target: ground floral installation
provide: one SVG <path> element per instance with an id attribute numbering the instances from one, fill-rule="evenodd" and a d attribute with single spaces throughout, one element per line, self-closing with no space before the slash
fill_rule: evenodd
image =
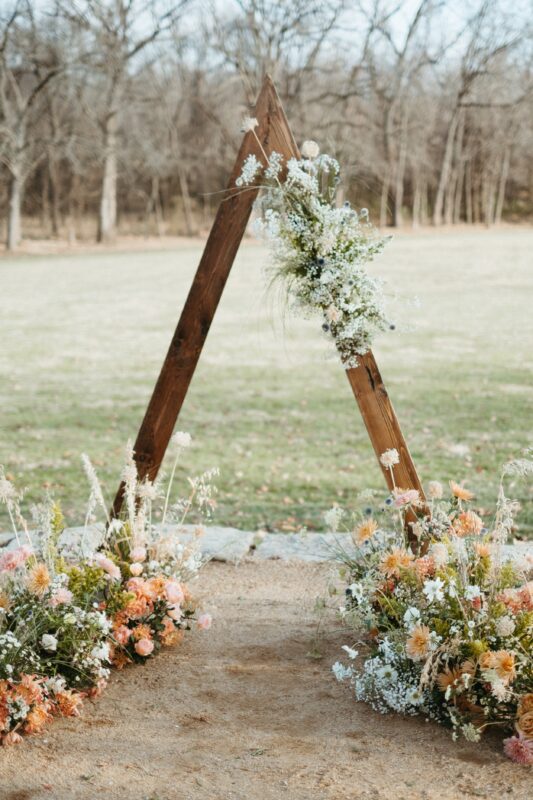
<path id="1" fill-rule="evenodd" d="M 178 643 L 193 625 L 203 629 L 210 627 L 210 614 L 201 613 L 186 584 L 196 577 L 202 561 L 196 544 L 181 546 L 177 533 L 191 509 L 209 514 L 214 503 L 213 470 L 191 480 L 187 498 L 171 503 L 171 490 L 179 457 L 192 441 L 188 434 L 178 432 L 173 439 L 177 455 L 165 492 L 161 483 L 139 482 L 130 445 L 122 477 L 125 488 L 125 517 L 111 520 L 95 470 L 86 455 L 82 458 L 91 487 L 86 526 L 93 522 L 97 507 L 106 515 L 106 526 L 101 545 L 89 558 L 70 559 L 57 545 L 65 524 L 59 505 L 51 500 L 33 509 L 34 520 L 41 534 L 38 544 L 33 544 L 20 508 L 22 496 L 0 467 L 0 501 L 6 506 L 19 546 L 0 555 L 0 741 L 5 745 L 21 742 L 21 734 L 38 734 L 56 716 L 78 716 L 84 698 L 97 696 L 105 689 L 112 666 L 120 669 L 131 662 L 144 662 L 165 646 Z M 166 526 L 159 535 L 152 523 L 158 501 L 163 507 L 161 522 Z"/>
<path id="2" fill-rule="evenodd" d="M 357 700 L 364 701 L 382 713 L 420 714 L 452 727 L 454 739 L 462 734 L 467 740 L 477 741 L 486 729 L 497 726 L 510 734 L 504 741 L 504 751 L 514 762 L 533 766 L 533 558 L 526 557 L 520 561 L 504 557 L 503 546 L 512 532 L 517 504 L 506 497 L 503 486 L 505 476 L 526 476 L 533 473 L 533 461 L 528 457 L 510 463 L 504 468 L 494 522 L 488 529 L 479 515 L 469 506 L 474 494 L 455 482 L 450 483 L 451 497 L 445 500 L 442 484 L 432 481 L 428 489 L 429 514 L 420 514 L 422 504 L 417 492 L 395 488 L 382 510 L 359 519 L 351 529 L 356 554 L 342 553 L 341 575 L 348 580 L 345 605 L 340 610 L 345 621 L 357 631 L 366 630 L 370 647 L 361 661 L 352 645 L 343 647 L 352 663 L 336 663 L 332 669 L 339 680 L 351 680 Z M 420 518 L 413 526 L 419 547 L 410 548 L 405 526 L 406 509 L 418 512 Z M 380 459 L 394 479 L 394 468 L 399 462 L 398 452 L 389 449 Z M 342 525 L 343 511 L 335 507 L 325 516 L 332 530 Z"/>
<path id="3" fill-rule="evenodd" d="M 248 155 L 236 184 L 240 189 L 259 186 L 262 190 L 256 209 L 258 213 L 255 231 L 269 242 L 272 252 L 272 280 L 283 279 L 294 307 L 307 314 L 319 312 L 323 319 L 322 329 L 335 343 L 346 368 L 357 366 L 357 356 L 367 353 L 377 332 L 393 327 L 386 318 L 382 283 L 368 274 L 365 267 L 384 246 L 386 238 L 380 237 L 368 221 L 368 212 L 364 209 L 357 213 L 347 202 L 337 207 L 337 192 L 340 180 L 340 167 L 335 159 L 325 154 L 320 155 L 318 145 L 311 141 L 303 143 L 301 159 L 291 158 L 285 162 L 281 154 L 274 152 L 267 156 L 255 132 L 257 120 L 247 119 L 243 129 L 253 131 L 262 154 L 262 162 L 254 155 Z"/>

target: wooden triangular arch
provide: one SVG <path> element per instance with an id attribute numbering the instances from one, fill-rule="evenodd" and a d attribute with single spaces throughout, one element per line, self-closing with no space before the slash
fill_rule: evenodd
<path id="1" fill-rule="evenodd" d="M 134 445 L 136 463 L 140 479 L 154 480 L 158 473 L 233 263 L 246 228 L 258 190 L 239 191 L 234 187 L 247 155 L 255 154 L 260 161 L 262 156 L 254 132 L 248 131 L 244 137 L 229 182 L 228 189 L 219 207 L 199 265 Z M 359 358 L 359 366 L 346 372 L 377 457 L 394 447 L 400 455 L 400 463 L 394 468 L 395 484 L 405 489 L 416 489 L 424 497 L 422 486 L 372 352 Z M 254 111 L 258 124 L 255 133 L 267 155 L 274 151 L 281 153 L 285 158 L 299 157 L 299 152 L 272 80 L 266 76 Z M 123 485 L 120 485 L 114 502 L 113 514 L 119 514 L 123 501 Z M 388 487 L 393 489 L 390 471 L 381 465 Z"/>

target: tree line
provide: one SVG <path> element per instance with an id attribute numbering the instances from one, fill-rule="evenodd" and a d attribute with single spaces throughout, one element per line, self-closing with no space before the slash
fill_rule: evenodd
<path id="1" fill-rule="evenodd" d="M 3 0 L 0 8 L 0 207 L 8 249 L 18 247 L 25 225 L 36 224 L 49 236 L 79 235 L 88 216 L 97 220 L 98 241 L 113 239 L 119 220 L 129 215 L 135 230 L 194 234 L 208 226 L 237 150 L 241 117 L 249 113 L 266 72 L 273 76 L 297 139 L 313 138 L 342 162 L 345 199 L 370 209 L 373 220 L 381 226 L 502 222 L 529 218 L 533 211 L 533 44 L 530 0 L 516 0 L 511 14 L 508 0 L 225 0 Z"/>

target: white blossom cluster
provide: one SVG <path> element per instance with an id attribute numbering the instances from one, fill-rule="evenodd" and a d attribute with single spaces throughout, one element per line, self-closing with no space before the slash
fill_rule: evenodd
<path id="1" fill-rule="evenodd" d="M 256 184 L 265 190 L 258 203 L 257 233 L 270 243 L 272 254 L 272 277 L 286 280 L 293 307 L 304 314 L 318 312 L 322 315 L 322 329 L 335 343 L 345 368 L 357 366 L 357 356 L 368 352 L 376 333 L 391 327 L 384 311 L 382 283 L 368 274 L 366 266 L 383 248 L 386 240 L 377 236 L 375 229 L 368 223 L 368 213 L 364 209 L 358 213 L 347 202 L 338 208 L 336 198 L 340 170 L 338 162 L 326 154 L 311 158 L 291 159 L 284 164 L 281 154 L 273 152 L 264 167 L 255 156 L 249 156 L 236 183 L 239 188 Z M 317 145 L 305 152 L 317 153 Z"/>

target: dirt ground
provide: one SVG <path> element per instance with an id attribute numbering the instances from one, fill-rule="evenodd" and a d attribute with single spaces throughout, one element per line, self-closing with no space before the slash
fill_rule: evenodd
<path id="1" fill-rule="evenodd" d="M 0 751 L 0 800 L 104 800 L 323 800 L 390 799 L 527 798 L 533 797 L 532 772 L 504 760 L 498 739 L 479 745 L 452 742 L 447 731 L 422 720 L 379 715 L 351 698 L 349 687 L 335 683 L 329 665 L 342 655 L 340 647 L 348 639 L 339 628 L 333 611 L 325 618 L 322 633 L 316 639 L 315 597 L 323 595 L 331 567 L 319 564 L 249 561 L 237 567 L 212 562 L 204 571 L 197 586 L 215 615 L 215 624 L 209 633 L 194 632 L 179 649 L 169 650 L 145 666 L 116 674 L 103 698 L 87 706 L 81 719 L 57 720 L 42 737 L 29 738 L 21 746 Z"/>

